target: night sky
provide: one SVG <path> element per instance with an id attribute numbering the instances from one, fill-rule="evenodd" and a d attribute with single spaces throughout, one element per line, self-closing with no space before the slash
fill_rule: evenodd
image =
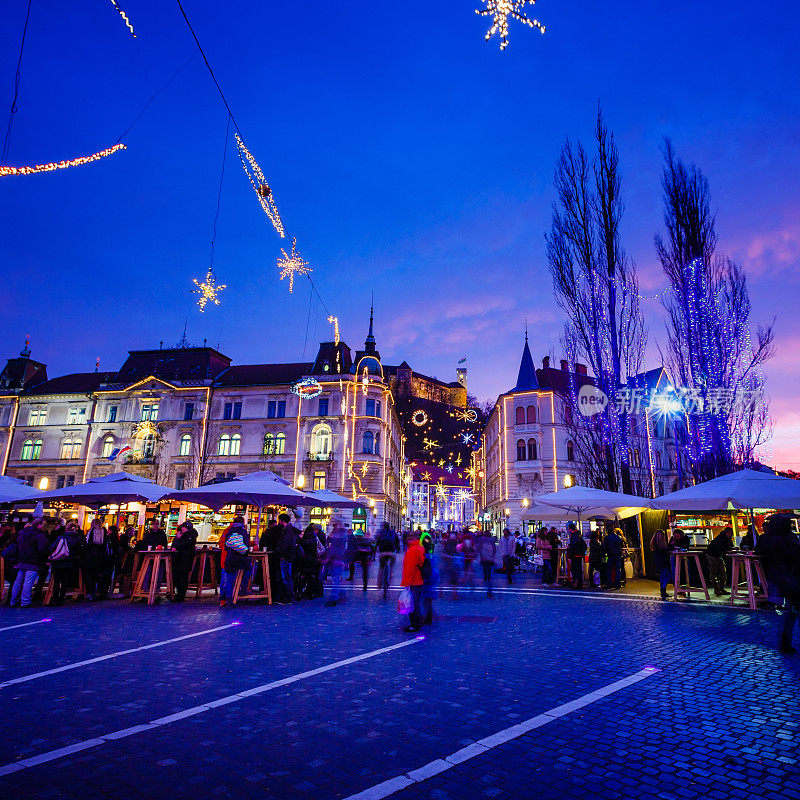
<path id="1" fill-rule="evenodd" d="M 527 318 L 535 361 L 548 353 L 559 359 L 562 321 L 553 302 L 542 237 L 550 222 L 554 164 L 566 136 L 589 142 L 599 101 L 620 149 L 626 207 L 624 245 L 639 265 L 645 294 L 665 287 L 651 241 L 661 225 L 660 150 L 664 135 L 671 137 L 680 156 L 699 165 L 710 180 L 720 248 L 749 270 L 754 322 L 776 320 L 778 354 L 766 371 L 776 434 L 764 459 L 779 466 L 799 466 L 800 413 L 795 400 L 800 369 L 800 151 L 800 83 L 798 79 L 800 12 L 797 4 L 710 0 L 663 3 L 539 0 L 534 15 L 548 26 L 545 36 L 512 21 L 508 49 L 483 41 L 489 22 L 473 13 L 478 0 L 310 2 L 183 0 L 249 146 L 267 176 L 288 232 L 296 238 L 328 310 L 310 297 L 309 282 L 300 277 L 291 296 L 274 265 L 283 245 L 256 201 L 231 142 L 228 152 L 214 261 L 223 305 L 198 313 L 190 279 L 205 276 L 225 138 L 226 112 L 198 54 L 122 139 L 129 149 L 96 164 L 50 174 L 0 178 L 0 258 L 4 279 L 0 302 L 0 357 L 16 355 L 29 333 L 34 357 L 48 364 L 49 375 L 100 368 L 117 369 L 129 349 L 177 344 L 188 316 L 188 340 L 213 344 L 239 363 L 308 360 L 320 339 L 331 339 L 328 312 L 339 315 L 343 339 L 354 348 L 363 342 L 374 290 L 378 346 L 387 364 L 405 360 L 421 372 L 453 381 L 458 359 L 468 356 L 470 390 L 483 400 L 508 389 L 515 381 Z M 8 161 L 17 166 L 75 157 L 112 145 L 153 95 L 197 50 L 173 0 L 119 0 L 138 33 L 133 40 L 109 0 L 33 0 Z M 0 122 L 4 133 L 27 1 L 4 0 L 0 28 Z M 657 343 L 664 340 L 660 305 L 647 301 L 651 367 L 659 363 Z"/>

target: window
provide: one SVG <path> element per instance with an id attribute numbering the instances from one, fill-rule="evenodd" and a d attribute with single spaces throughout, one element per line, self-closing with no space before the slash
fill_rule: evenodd
<path id="1" fill-rule="evenodd" d="M 521 407 L 517 407 L 515 413 L 515 424 L 521 425 L 525 423 L 525 410 Z"/>
<path id="2" fill-rule="evenodd" d="M 60 459 L 75 459 L 80 458 L 82 445 L 81 440 L 77 440 L 67 439 L 61 443 L 60 450 Z"/>
<path id="3" fill-rule="evenodd" d="M 329 410 L 329 399 L 320 397 L 318 403 L 318 416 L 323 417 L 328 416 Z"/>
<path id="4" fill-rule="evenodd" d="M 571 441 L 567 441 L 566 446 L 566 455 L 567 461 L 571 462 L 575 460 L 574 453 L 574 443 Z"/>
<path id="5" fill-rule="evenodd" d="M 277 418 L 284 418 L 286 415 L 286 400 L 282 400 L 277 402 Z"/>
<path id="6" fill-rule="evenodd" d="M 662 454 L 660 451 L 656 451 L 655 456 L 657 470 L 662 468 Z"/>
<path id="7" fill-rule="evenodd" d="M 187 456 L 190 454 L 191 444 L 191 434 L 185 434 L 181 436 L 179 448 L 179 456 Z"/>
<path id="8" fill-rule="evenodd" d="M 218 445 L 217 454 L 221 456 L 226 456 L 230 455 L 230 446 L 231 442 L 229 434 L 224 434 L 219 437 Z"/>
<path id="9" fill-rule="evenodd" d="M 33 460 L 33 439 L 26 439 L 23 444 L 21 454 L 21 460 Z"/>
<path id="10" fill-rule="evenodd" d="M 633 452 L 633 460 L 634 466 L 638 468 L 641 467 L 641 459 L 640 452 L 637 448 Z"/>
<path id="11" fill-rule="evenodd" d="M 572 408 L 568 405 L 564 405 L 564 416 L 565 424 L 571 425 L 573 421 Z"/>
<path id="12" fill-rule="evenodd" d="M 326 489 L 326 473 L 323 471 L 315 471 L 313 477 L 313 482 L 312 487 L 314 491 Z"/>
<path id="13" fill-rule="evenodd" d="M 195 404 L 194 402 L 186 402 L 184 406 L 184 413 L 183 417 L 184 421 L 189 421 L 193 419 Z"/>
<path id="14" fill-rule="evenodd" d="M 225 403 L 223 410 L 223 419 L 228 420 L 232 419 L 232 403 Z"/>
<path id="15" fill-rule="evenodd" d="M 185 488 L 185 473 L 180 472 L 176 474 L 175 482 L 175 486 L 176 490 L 181 490 Z"/>
<path id="16" fill-rule="evenodd" d="M 241 434 L 234 434 L 231 438 L 230 455 L 235 456 L 240 454 L 241 444 Z"/>
<path id="17" fill-rule="evenodd" d="M 532 405 L 531 406 L 527 406 L 526 411 L 526 422 L 529 424 L 536 422 L 536 407 Z"/>
<path id="18" fill-rule="evenodd" d="M 380 444 L 381 436 L 380 431 L 375 433 L 374 444 L 374 454 L 380 454 Z"/>
<path id="19" fill-rule="evenodd" d="M 242 409 L 242 402 L 234 402 L 233 405 L 232 419 L 241 419 Z"/>
<path id="20" fill-rule="evenodd" d="M 326 425 L 319 425 L 314 431 L 312 435 L 312 451 L 314 455 L 327 455 L 331 449 L 331 429 Z"/>
<path id="21" fill-rule="evenodd" d="M 86 420 L 86 407 L 70 407 L 68 411 L 67 420 L 67 424 L 73 425 L 76 424 L 85 424 Z"/>
<path id="22" fill-rule="evenodd" d="M 373 432 L 368 430 L 364 432 L 363 439 L 363 443 L 362 452 L 366 454 L 372 454 L 374 446 L 374 436 Z"/>
<path id="23" fill-rule="evenodd" d="M 528 460 L 537 460 L 538 456 L 537 451 L 537 443 L 534 438 L 530 438 L 527 443 L 527 452 Z"/>
<path id="24" fill-rule="evenodd" d="M 141 453 L 144 458 L 150 458 L 154 456 L 155 442 L 155 437 L 153 433 L 148 433 L 142 438 Z"/>
<path id="25" fill-rule="evenodd" d="M 66 487 L 70 487 L 74 485 L 75 481 L 75 476 L 73 475 L 70 475 L 66 476 Z"/>
<path id="26" fill-rule="evenodd" d="M 104 438 L 101 453 L 101 457 L 106 458 L 110 458 L 112 452 L 114 448 L 114 437 L 110 435 Z"/>
<path id="27" fill-rule="evenodd" d="M 522 461 L 526 460 L 526 445 L 524 439 L 517 440 L 517 460 Z"/>
<path id="28" fill-rule="evenodd" d="M 65 480 L 65 476 L 63 475 L 58 475 L 56 479 L 56 489 L 60 489 L 64 488 Z"/>
<path id="29" fill-rule="evenodd" d="M 46 414 L 46 409 L 31 409 L 29 413 L 28 424 L 30 426 L 39 426 L 45 424 Z"/>
<path id="30" fill-rule="evenodd" d="M 285 451 L 285 445 L 286 439 L 285 434 L 281 433 L 274 435 L 269 433 L 264 436 L 264 455 L 283 455 Z"/>
<path id="31" fill-rule="evenodd" d="M 285 399 L 280 401 L 268 401 L 267 418 L 282 418 L 286 416 L 286 403 Z"/>
<path id="32" fill-rule="evenodd" d="M 142 405 L 141 421 L 155 421 L 158 419 L 159 405 L 158 403 L 148 403 Z"/>
<path id="33" fill-rule="evenodd" d="M 365 416 L 376 416 L 376 401 L 371 398 L 367 398 L 365 404 Z"/>
<path id="34" fill-rule="evenodd" d="M 119 406 L 113 405 L 108 407 L 108 423 L 112 423 L 116 422 L 118 409 Z"/>

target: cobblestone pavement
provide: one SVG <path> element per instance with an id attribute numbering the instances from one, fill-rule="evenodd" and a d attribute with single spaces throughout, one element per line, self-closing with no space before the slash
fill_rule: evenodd
<path id="1" fill-rule="evenodd" d="M 0 798 L 327 798 L 348 797 L 448 756 L 482 739 L 653 666 L 660 672 L 579 707 L 431 777 L 404 787 L 391 796 L 398 800 L 588 796 L 600 798 L 776 798 L 800 800 L 800 657 L 780 656 L 775 649 L 777 619 L 775 614 L 644 600 L 519 591 L 436 600 L 437 619 L 421 640 L 397 649 L 372 653 L 413 638 L 401 632 L 393 594 L 386 602 L 375 591 L 350 590 L 346 604 L 326 609 L 319 600 L 286 606 L 247 605 L 219 610 L 211 600 L 150 607 L 118 601 L 19 611 L 0 606 L 0 684 L 47 670 L 237 622 L 236 626 L 0 687 L 3 717 L 0 745 Z M 362 655 L 369 656 L 266 689 L 263 685 Z M 39 756 L 42 761 L 10 773 L 2 767 Z M 93 746 L 59 754 L 52 752 L 96 739 Z M 18 628 L 7 627 L 45 618 L 50 622 Z M 102 738 L 131 727 L 123 739 Z M 258 693 L 232 698 L 258 686 Z"/>

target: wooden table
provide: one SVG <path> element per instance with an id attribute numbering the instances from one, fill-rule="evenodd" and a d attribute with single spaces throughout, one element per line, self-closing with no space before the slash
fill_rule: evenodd
<path id="1" fill-rule="evenodd" d="M 558 585 L 561 579 L 568 581 L 570 580 L 570 566 L 566 557 L 567 548 L 558 546 L 557 567 L 555 581 L 556 585 Z M 562 564 L 564 565 L 562 569 Z"/>
<path id="2" fill-rule="evenodd" d="M 194 589 L 196 598 L 201 598 L 203 589 L 213 589 L 215 597 L 219 592 L 219 582 L 217 572 L 216 554 L 220 551 L 216 549 L 211 549 L 205 544 L 201 549 L 197 550 L 194 557 L 194 561 L 192 569 L 192 575 L 197 569 L 197 578 L 195 583 L 190 583 L 189 589 Z M 206 580 L 207 571 L 209 574 L 209 581 Z"/>
<path id="3" fill-rule="evenodd" d="M 157 590 L 159 583 L 158 577 L 162 563 L 165 568 L 165 595 L 171 600 L 173 596 L 172 557 L 170 550 L 149 550 L 140 552 L 141 560 L 133 591 L 130 599 L 131 603 L 137 598 L 146 598 L 148 606 L 154 604 L 156 597 L 162 594 Z M 149 571 L 151 575 L 149 589 L 143 589 L 142 585 Z"/>
<path id="4" fill-rule="evenodd" d="M 266 599 L 268 604 L 272 604 L 269 559 L 270 552 L 263 550 L 253 550 L 248 553 L 248 558 L 251 563 L 250 575 L 244 592 L 240 594 L 242 588 L 243 570 L 238 570 L 233 589 L 231 601 L 232 605 L 236 605 L 239 600 L 251 600 Z M 262 568 L 262 585 L 257 593 L 252 591 L 252 583 L 259 563 Z"/>
<path id="5" fill-rule="evenodd" d="M 86 595 L 85 587 L 83 577 L 83 570 L 77 567 L 78 579 L 78 586 L 72 589 L 68 589 L 65 593 L 65 598 L 78 598 L 85 599 Z M 43 604 L 47 606 L 51 604 L 54 592 L 54 570 L 51 565 L 51 572 Z"/>
<path id="6" fill-rule="evenodd" d="M 705 599 L 711 601 L 705 580 L 700 559 L 701 551 L 674 551 L 672 554 L 675 560 L 674 571 L 674 589 L 673 600 L 678 600 L 678 594 L 685 594 L 687 599 L 691 599 L 691 592 L 701 592 L 705 595 Z M 690 583 L 690 577 L 689 568 L 690 558 L 696 567 L 702 588 L 692 587 Z M 683 570 L 685 577 L 685 584 L 681 584 L 681 570 Z"/>
<path id="7" fill-rule="evenodd" d="M 759 557 L 751 552 L 731 552 L 732 570 L 730 604 L 733 605 L 734 601 L 745 595 L 748 599 L 750 608 L 754 610 L 757 606 L 756 599 L 756 590 L 753 579 L 753 567 L 755 569 L 759 585 L 759 594 L 766 596 L 767 592 L 767 583 Z M 745 578 L 746 590 L 739 589 L 739 572 L 740 568 Z"/>

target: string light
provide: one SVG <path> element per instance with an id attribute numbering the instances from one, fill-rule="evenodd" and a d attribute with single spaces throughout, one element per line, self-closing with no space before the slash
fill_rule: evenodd
<path id="1" fill-rule="evenodd" d="M 426 413 L 423 409 L 418 409 L 411 415 L 411 421 L 415 426 L 420 427 L 424 426 L 428 421 L 428 417 Z"/>
<path id="2" fill-rule="evenodd" d="M 427 438 L 423 438 L 423 449 L 426 450 L 431 451 L 434 449 L 439 447 L 438 443 L 434 440 Z"/>
<path id="3" fill-rule="evenodd" d="M 209 267 L 205 280 L 202 284 L 196 277 L 193 281 L 198 288 L 192 292 L 199 295 L 197 302 L 201 312 L 204 312 L 204 308 L 207 303 L 211 302 L 215 305 L 220 305 L 220 301 L 217 295 L 220 291 L 226 288 L 226 285 L 217 285 L 213 271 Z"/>
<path id="4" fill-rule="evenodd" d="M 272 195 L 272 191 L 268 184 L 260 167 L 237 132 L 235 136 L 240 157 L 244 169 L 255 191 L 261 205 L 281 238 L 285 238 L 285 232 L 284 227 Z"/>
<path id="5" fill-rule="evenodd" d="M 117 0 L 109 0 L 122 18 L 130 32 L 133 38 L 136 38 L 136 33 L 135 35 L 134 29 L 130 20 L 124 11 L 120 7 L 116 1 Z"/>
<path id="6" fill-rule="evenodd" d="M 74 159 L 66 160 L 33 166 L 16 167 L 6 166 L 0 166 L 0 177 L 11 175 L 24 175 L 44 172 L 48 172 L 86 164 L 99 160 L 123 149 L 127 149 L 125 145 L 121 143 L 117 143 L 111 147 L 97 152 L 88 156 L 79 157 Z"/>
<path id="7" fill-rule="evenodd" d="M 497 32 L 501 40 L 500 51 L 504 50 L 508 44 L 508 24 L 509 16 L 532 28 L 537 27 L 543 35 L 545 31 L 545 27 L 535 19 L 528 18 L 524 12 L 524 7 L 529 4 L 533 6 L 536 0 L 482 0 L 487 7 L 481 10 L 476 8 L 475 13 L 482 16 L 492 16 L 493 25 L 485 35 L 486 42 Z"/>
<path id="8" fill-rule="evenodd" d="M 337 347 L 340 341 L 339 324 L 338 317 L 333 316 L 329 316 L 327 320 L 330 323 L 334 325 L 334 342 Z M 337 353 L 337 360 L 338 358 L 338 351 Z"/>
<path id="9" fill-rule="evenodd" d="M 278 258 L 277 267 L 282 268 L 280 276 L 281 280 L 288 276 L 290 280 L 290 293 L 293 293 L 293 282 L 295 274 L 304 275 L 308 275 L 312 270 L 308 266 L 308 262 L 304 261 L 299 255 L 296 250 L 296 240 L 293 237 L 291 255 L 287 254 L 285 250 L 281 249 L 284 258 Z"/>

